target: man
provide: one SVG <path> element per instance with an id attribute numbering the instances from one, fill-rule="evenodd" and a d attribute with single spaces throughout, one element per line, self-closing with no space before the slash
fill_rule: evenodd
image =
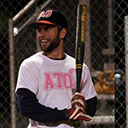
<path id="1" fill-rule="evenodd" d="M 67 21 L 61 13 L 56 10 L 46 10 L 41 12 L 36 22 L 32 23 L 33 24 L 29 25 L 38 30 L 38 34 L 40 46 L 42 50 L 41 52 L 37 53 L 26 59 L 22 63 L 19 70 L 17 85 L 16 90 L 18 101 L 19 109 L 22 114 L 30 119 L 30 122 L 28 128 L 46 128 L 50 127 L 67 128 L 74 127 L 76 122 L 82 121 L 82 120 L 86 121 L 90 121 L 95 114 L 96 110 L 97 101 L 96 94 L 90 75 L 88 67 L 84 63 L 82 78 L 81 93 L 73 93 L 73 91 L 76 87 L 75 70 L 75 59 L 65 53 L 64 52 L 64 42 L 67 32 Z"/>

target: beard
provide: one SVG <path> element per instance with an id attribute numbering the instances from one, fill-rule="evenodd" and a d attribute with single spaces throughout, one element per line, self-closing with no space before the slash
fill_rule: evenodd
<path id="1" fill-rule="evenodd" d="M 45 46 L 43 43 L 45 42 L 41 42 L 41 39 L 39 43 L 40 45 L 41 50 L 45 52 L 46 53 L 52 52 L 53 50 L 59 46 L 60 42 L 59 35 L 54 39 L 53 40 L 49 39 L 46 39 L 48 42 L 49 43 L 48 46 Z M 47 44 L 46 43 L 46 45 L 47 45 Z"/>

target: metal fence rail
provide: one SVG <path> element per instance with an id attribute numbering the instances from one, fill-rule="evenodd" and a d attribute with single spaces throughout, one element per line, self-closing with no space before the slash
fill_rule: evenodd
<path id="1" fill-rule="evenodd" d="M 0 49 L 1 61 L 1 72 L 0 76 L 1 80 L 0 86 L 1 94 L 1 101 L 0 128 L 20 128 L 27 127 L 28 119 L 22 116 L 19 112 L 16 101 L 16 97 L 14 91 L 16 84 L 18 70 L 21 63 L 24 59 L 39 51 L 38 40 L 37 42 L 36 31 L 30 29 L 26 26 L 34 20 L 35 20 L 40 10 L 47 8 L 56 8 L 62 12 L 65 16 L 68 21 L 68 34 L 65 45 L 65 52 L 69 54 L 74 57 L 75 51 L 76 20 L 77 8 L 78 2 L 82 1 L 85 2 L 88 8 L 87 21 L 87 44 L 85 48 L 85 62 L 88 66 L 91 72 L 95 87 L 98 94 L 98 109 L 93 121 L 88 123 L 86 127 L 89 128 L 112 128 L 116 125 L 116 128 L 120 128 L 121 126 L 128 127 L 126 119 L 127 102 L 126 100 L 128 96 L 126 92 L 127 92 L 128 77 L 127 64 L 127 32 L 128 24 L 127 26 L 128 19 L 127 17 L 123 18 L 128 14 L 126 12 L 128 8 L 127 5 L 128 3 L 124 0 L 119 3 L 113 0 L 47 0 L 20 0 L 10 1 L 7 0 L 0 2 L 0 9 L 1 7 L 0 16 L 0 43 L 1 51 Z M 116 68 L 116 80 L 114 84 L 115 70 Z M 122 24 L 118 24 L 120 20 Z M 123 114 L 121 110 L 124 110 Z M 118 11 L 121 10 L 121 13 Z"/>
<path id="2" fill-rule="evenodd" d="M 125 79 L 126 89 L 128 89 L 128 16 L 125 16 L 125 25 L 124 29 L 125 33 L 125 68 L 126 76 L 125 74 L 126 78 Z M 126 106 L 126 110 L 128 110 L 128 100 L 126 97 Z M 126 114 L 126 120 L 128 120 L 128 111 Z M 128 93 L 126 90 L 126 96 L 127 98 L 128 97 Z M 126 127 L 128 127 L 128 122 L 126 122 Z"/>

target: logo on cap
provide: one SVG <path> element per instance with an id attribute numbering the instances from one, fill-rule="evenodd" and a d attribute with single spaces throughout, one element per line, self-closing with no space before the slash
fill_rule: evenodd
<path id="1" fill-rule="evenodd" d="M 42 11 L 39 15 L 38 19 L 42 18 L 40 17 L 46 18 L 50 17 L 52 14 L 53 10 L 49 10 L 45 11 Z"/>

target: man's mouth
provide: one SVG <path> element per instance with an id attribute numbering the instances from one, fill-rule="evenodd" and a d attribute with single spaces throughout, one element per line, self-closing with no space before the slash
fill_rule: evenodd
<path id="1" fill-rule="evenodd" d="M 41 44 L 46 44 L 51 41 L 49 40 L 51 39 L 42 39 L 44 38 L 40 39 Z"/>
<path id="2" fill-rule="evenodd" d="M 41 43 L 44 44 L 48 43 L 48 40 L 41 40 Z"/>

